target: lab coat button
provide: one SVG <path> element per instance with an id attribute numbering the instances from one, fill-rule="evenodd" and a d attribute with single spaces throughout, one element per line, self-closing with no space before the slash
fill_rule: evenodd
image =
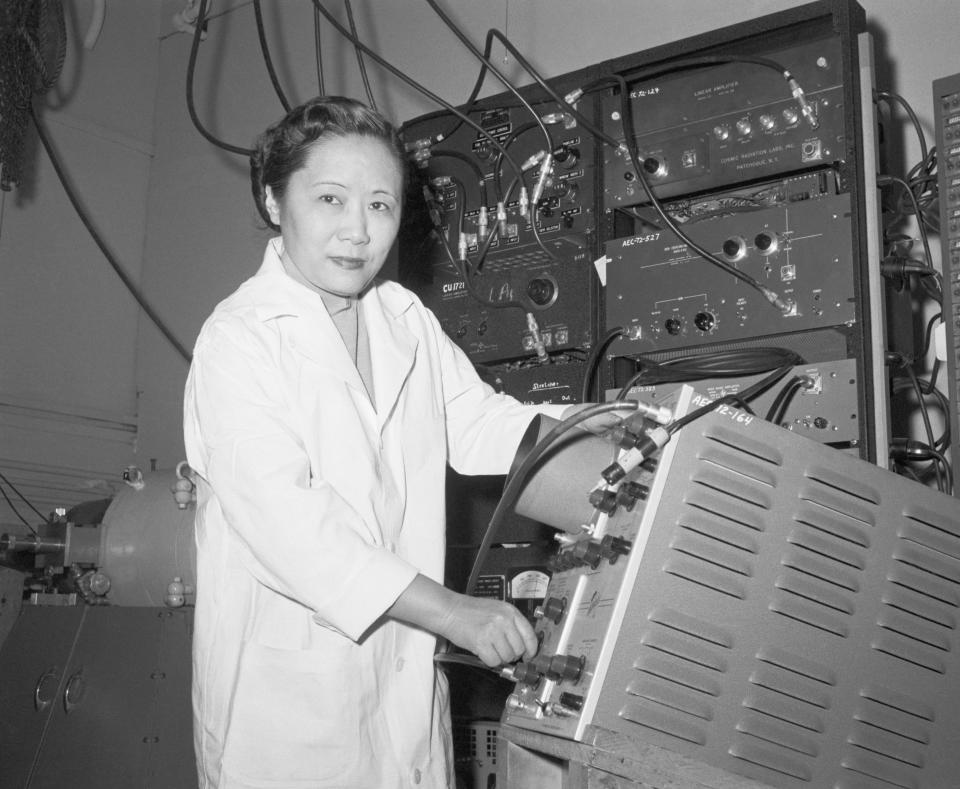
<path id="1" fill-rule="evenodd" d="M 412 777 L 414 784 L 419 784 L 421 780 L 421 771 L 418 769 L 414 769 L 413 772 Z"/>
<path id="2" fill-rule="evenodd" d="M 395 662 L 396 671 L 399 672 L 403 670 L 405 663 L 404 659 L 402 657 L 398 657 Z"/>

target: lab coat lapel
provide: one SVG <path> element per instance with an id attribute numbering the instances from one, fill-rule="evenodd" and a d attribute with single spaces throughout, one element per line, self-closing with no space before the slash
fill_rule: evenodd
<path id="1" fill-rule="evenodd" d="M 293 320 L 291 344 L 298 352 L 312 360 L 323 371 L 340 379 L 366 397 L 366 391 L 356 366 L 350 356 L 331 317 L 320 303 L 320 309 L 302 313 Z"/>
<path id="2" fill-rule="evenodd" d="M 409 300 L 401 304 L 374 286 L 363 303 L 363 314 L 369 337 L 378 423 L 381 430 L 389 419 L 395 408 L 415 359 L 418 341 L 415 335 L 407 328 L 402 319 L 402 314 L 409 306 Z"/>
<path id="3" fill-rule="evenodd" d="M 246 286 L 256 304 L 255 310 L 262 321 L 279 320 L 289 349 L 313 361 L 322 370 L 340 379 L 366 397 L 366 390 L 358 371 L 319 295 L 290 278 L 283 270 L 280 258 L 282 249 L 277 238 L 267 246 L 261 270 Z"/>

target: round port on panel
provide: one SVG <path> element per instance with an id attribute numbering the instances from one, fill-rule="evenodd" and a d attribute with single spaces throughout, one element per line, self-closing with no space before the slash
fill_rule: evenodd
<path id="1" fill-rule="evenodd" d="M 734 236 L 725 240 L 722 245 L 722 252 L 724 257 L 731 261 L 738 261 L 745 257 L 747 248 L 745 240 L 739 236 Z"/>
<path id="2" fill-rule="evenodd" d="M 669 318 L 664 322 L 664 327 L 669 335 L 677 335 L 681 332 L 682 326 L 681 320 L 674 318 Z"/>
<path id="3" fill-rule="evenodd" d="M 754 240 L 755 247 L 761 254 L 766 255 L 772 254 L 779 250 L 779 238 L 777 234 L 773 233 L 769 233 L 764 231 L 757 234 Z"/>
<path id="4" fill-rule="evenodd" d="M 563 146 L 556 153 L 554 157 L 555 162 L 567 168 L 571 168 L 576 165 L 580 158 L 580 152 L 578 148 L 574 147 Z"/>
<path id="5" fill-rule="evenodd" d="M 646 157 L 642 164 L 643 170 L 649 175 L 657 177 L 664 177 L 667 173 L 667 168 L 665 163 L 661 160 L 655 157 Z"/>
<path id="6" fill-rule="evenodd" d="M 551 278 L 544 276 L 541 276 L 531 279 L 527 286 L 527 295 L 534 304 L 540 307 L 546 307 L 551 305 L 557 300 L 557 287 L 555 282 Z"/>

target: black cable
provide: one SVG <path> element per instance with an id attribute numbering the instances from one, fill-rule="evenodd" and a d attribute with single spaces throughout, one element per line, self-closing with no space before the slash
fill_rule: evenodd
<path id="1" fill-rule="evenodd" d="M 503 667 L 492 667 L 487 665 L 477 657 L 469 654 L 453 652 L 439 652 L 434 654 L 434 662 L 439 665 L 444 664 L 454 664 L 482 670 L 486 672 L 492 672 L 500 676 Z"/>
<path id="2" fill-rule="evenodd" d="M 376 111 L 378 111 L 369 80 L 366 67 L 361 49 L 356 44 L 356 40 L 359 38 L 350 0 L 344 0 L 344 4 L 351 32 L 354 38 L 354 47 L 360 73 L 365 90 L 369 106 Z"/>
<path id="3" fill-rule="evenodd" d="M 466 594 L 472 594 L 475 589 L 480 570 L 501 523 L 508 512 L 513 509 L 516 500 L 527 478 L 544 453 L 563 435 L 580 423 L 599 414 L 615 411 L 636 410 L 638 403 L 630 401 L 614 401 L 590 406 L 559 422 L 533 447 L 520 464 L 508 477 L 502 494 L 481 541 L 466 587 Z"/>
<path id="4" fill-rule="evenodd" d="M 122 266 L 107 247 L 104 241 L 96 230 L 83 208 L 63 169 L 44 128 L 37 117 L 32 104 L 29 111 L 40 140 L 71 204 L 86 229 L 108 262 L 124 285 L 147 315 L 171 344 L 186 361 L 191 361 L 192 355 L 172 333 Z"/>
<path id="5" fill-rule="evenodd" d="M 497 29 L 489 29 L 487 36 L 488 42 L 494 37 L 501 41 L 506 50 L 513 55 L 517 62 L 552 99 L 562 110 L 575 118 L 583 129 L 597 139 L 615 148 L 619 147 L 619 142 L 610 137 L 604 132 L 593 125 L 592 121 L 579 112 L 566 98 L 559 95 L 525 58 L 506 36 Z"/>
<path id="6" fill-rule="evenodd" d="M 342 37 L 350 41 L 359 49 L 392 74 L 419 92 L 431 101 L 443 107 L 448 111 L 460 118 L 484 137 L 498 150 L 503 150 L 502 144 L 492 134 L 452 105 L 395 67 L 349 32 L 322 4 L 320 0 L 312 0 L 313 4 Z M 516 172 L 520 172 L 520 167 L 509 154 L 505 154 L 507 160 Z"/>
<path id="7" fill-rule="evenodd" d="M 206 16 L 206 11 L 208 0 L 201 0 L 196 21 L 191 49 L 188 61 L 186 84 L 186 98 L 189 115 L 195 127 L 204 138 L 221 149 L 248 157 L 253 154 L 253 150 L 232 145 L 218 139 L 204 128 L 196 112 L 194 101 L 193 89 L 196 61 Z"/>
<path id="8" fill-rule="evenodd" d="M 430 156 L 431 160 L 438 158 L 454 158 L 463 163 L 471 170 L 478 185 L 479 195 L 481 205 L 487 205 L 487 181 L 475 158 L 468 155 L 460 151 L 452 149 L 433 149 Z"/>
<path id="9" fill-rule="evenodd" d="M 804 388 L 806 381 L 804 377 L 800 376 L 794 376 L 778 393 L 768 410 L 765 416 L 765 420 L 778 425 L 782 423 L 786 410 L 789 406 L 797 392 Z"/>
<path id="10" fill-rule="evenodd" d="M 924 250 L 924 261 L 926 266 L 931 272 L 935 273 L 936 271 L 933 265 L 933 258 L 925 225 L 921 218 L 921 213 L 916 196 L 908 183 L 903 179 L 896 176 L 888 175 L 878 175 L 877 180 L 880 185 L 891 182 L 901 185 L 910 198 L 919 220 L 917 224 Z M 935 299 L 942 300 L 942 296 L 938 298 L 935 294 L 931 294 Z"/>
<path id="11" fill-rule="evenodd" d="M 480 303 L 490 307 L 500 309 L 515 308 L 527 313 L 527 307 L 516 299 L 502 302 L 494 302 L 489 300 L 478 291 L 473 280 L 473 274 L 468 267 L 464 266 L 452 249 L 440 221 L 439 212 L 433 205 L 433 196 L 429 192 L 429 188 L 425 188 L 425 199 L 428 205 L 428 213 L 436 235 L 453 267 L 461 277 L 470 296 Z M 495 225 L 491 231 L 485 244 L 491 244 L 499 229 Z"/>
<path id="12" fill-rule="evenodd" d="M 464 114 L 468 114 L 474 106 L 483 84 L 487 69 L 485 65 L 481 65 L 476 81 L 467 99 L 462 105 Z M 430 145 L 435 144 L 447 139 L 457 131 L 464 122 L 463 117 L 455 116 L 453 124 L 447 131 L 435 134 L 430 140 Z M 448 113 L 444 111 L 438 111 L 421 116 L 418 120 L 423 121 L 446 117 Z M 485 59 L 489 59 L 492 52 L 492 38 L 488 36 L 483 53 Z"/>
<path id="13" fill-rule="evenodd" d="M 919 391 L 925 396 L 934 398 L 942 413 L 946 415 L 951 411 L 949 402 L 946 396 L 936 387 L 932 381 L 925 381 L 918 378 Z M 908 390 L 916 394 L 917 390 L 909 377 L 896 377 L 891 382 L 891 395 L 897 395 Z M 944 429 L 940 437 L 932 441 L 934 448 L 944 451 L 950 446 L 951 440 L 949 419 L 944 419 Z M 923 408 L 927 407 L 922 398 L 917 406 Z"/>
<path id="14" fill-rule="evenodd" d="M 478 254 L 478 261 L 473 270 L 475 274 L 480 274 L 495 237 L 491 231 L 480 250 Z M 512 180 L 504 195 L 501 196 L 499 202 L 504 204 L 508 203 L 514 190 L 520 182 L 522 178 L 522 173 Z M 497 229 L 499 234 L 500 222 L 495 218 L 494 224 Z"/>
<path id="15" fill-rule="evenodd" d="M 8 486 L 32 511 L 46 522 L 49 518 L 45 515 L 35 506 L 26 497 L 6 476 L 0 473 L 0 480 Z"/>
<path id="16" fill-rule="evenodd" d="M 493 172 L 494 192 L 498 202 L 502 200 L 506 203 L 507 198 L 503 197 L 502 192 L 502 174 L 503 154 L 497 154 L 493 168 Z M 503 142 L 504 152 L 521 136 L 528 131 L 536 129 L 536 124 L 532 122 L 528 122 L 523 124 L 518 125 L 507 138 Z"/>
<path id="17" fill-rule="evenodd" d="M 747 401 L 760 394 L 774 384 L 792 370 L 793 365 L 785 365 L 749 387 L 736 394 L 726 395 L 679 418 L 666 426 L 667 431 L 671 436 L 688 424 L 698 419 L 722 405 L 731 404 L 741 401 Z"/>
<path id="18" fill-rule="evenodd" d="M 457 200 L 458 209 L 457 212 L 457 220 L 458 242 L 464 233 L 464 227 L 467 197 L 465 184 L 460 179 L 454 176 L 446 176 L 454 187 L 456 192 L 460 196 Z"/>
<path id="19" fill-rule="evenodd" d="M 659 362 L 643 356 L 634 357 L 635 362 L 642 367 L 620 389 L 617 399 L 624 399 L 631 388 L 639 384 L 650 385 L 702 380 L 708 378 L 730 378 L 763 373 L 782 366 L 796 366 L 804 363 L 803 357 L 789 349 L 777 347 L 756 347 L 719 352 L 701 352 Z"/>
<path id="20" fill-rule="evenodd" d="M 521 103 L 538 125 L 544 137 L 548 154 L 553 151 L 553 143 L 551 134 L 540 116 L 518 90 L 469 39 L 440 7 L 435 0 L 425 0 L 428 4 L 454 34 L 486 68 L 494 74 L 500 81 Z"/>
<path id="21" fill-rule="evenodd" d="M 261 51 L 267 71 L 276 94 L 286 112 L 291 111 L 291 106 L 287 99 L 281 86 L 273 65 L 272 59 L 269 52 L 262 15 L 261 0 L 253 0 L 254 9 L 259 42 Z"/>
<path id="22" fill-rule="evenodd" d="M 624 331 L 623 327 L 618 326 L 611 329 L 593 345 L 585 363 L 585 370 L 581 390 L 581 402 L 590 402 L 592 398 L 592 382 L 601 358 L 606 349 L 614 340 L 623 335 Z"/>
<path id="23" fill-rule="evenodd" d="M 314 6 L 313 10 L 314 26 L 314 35 L 316 74 L 318 86 L 318 96 L 326 96 L 322 53 L 320 15 L 319 11 Z"/>
<path id="24" fill-rule="evenodd" d="M 921 159 L 926 160 L 928 156 L 927 144 L 924 132 L 918 117 L 909 103 L 901 96 L 892 92 L 882 91 L 876 91 L 875 94 L 878 99 L 885 101 L 889 104 L 892 101 L 899 103 L 906 112 L 913 126 L 921 147 Z"/>
<path id="25" fill-rule="evenodd" d="M 18 519 L 32 532 L 34 536 L 38 536 L 36 531 L 18 510 L 2 486 L 0 486 L 0 493 Z"/>
<path id="26" fill-rule="evenodd" d="M 938 490 L 949 495 L 953 492 L 954 482 L 952 470 L 945 456 L 934 448 L 912 439 L 896 438 L 891 441 L 890 452 L 891 457 L 894 461 L 921 462 L 929 461 L 937 476 L 937 484 Z M 929 468 L 920 478 L 910 469 L 910 476 L 920 483 L 929 473 Z"/>

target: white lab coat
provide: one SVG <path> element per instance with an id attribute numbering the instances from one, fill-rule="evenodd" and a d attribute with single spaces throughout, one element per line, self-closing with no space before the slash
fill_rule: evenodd
<path id="1" fill-rule="evenodd" d="M 282 268 L 280 239 L 269 243 L 260 271 L 217 307 L 201 331 L 185 391 L 185 437 L 188 462 L 200 477 L 196 520 L 198 573 L 194 655 L 195 741 L 202 789 L 341 787 L 380 789 L 452 786 L 450 723 L 445 682 L 434 670 L 435 635 L 381 617 L 418 572 L 443 582 L 445 463 L 466 474 L 506 473 L 527 424 L 538 410 L 559 418 L 564 406 L 524 406 L 481 383 L 467 357 L 444 335 L 435 317 L 408 291 L 393 282 L 377 283 L 361 299 L 370 342 L 375 408 L 319 295 L 290 278 Z"/>

